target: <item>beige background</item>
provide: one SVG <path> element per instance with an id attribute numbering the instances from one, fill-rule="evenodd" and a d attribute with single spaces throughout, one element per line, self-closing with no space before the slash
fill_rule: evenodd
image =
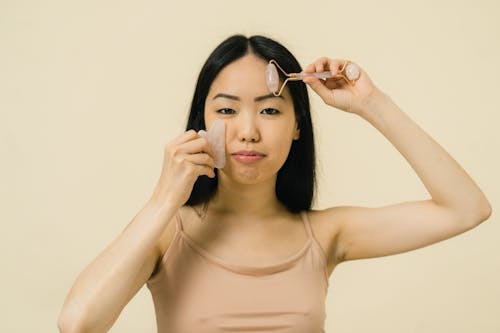
<path id="1" fill-rule="evenodd" d="M 432 1 L 406 2 L 397 0 L 300 2 L 282 1 L 126 1 L 0 0 L 0 198 L 2 283 L 0 332 L 54 332 L 62 301 L 81 270 L 122 230 L 150 196 L 160 171 L 164 144 L 183 130 L 197 75 L 209 52 L 231 33 L 264 34 L 280 41 L 294 53 L 303 66 L 320 56 L 352 59 L 364 67 L 376 84 L 455 158 L 485 192 L 493 206 L 493 214 L 488 221 L 469 232 L 425 248 L 398 255 L 348 262 L 338 267 L 331 278 L 327 306 L 326 332 L 344 333 L 359 332 L 406 332 L 431 333 L 500 332 L 500 245 L 500 227 L 496 215 L 499 200 L 499 144 L 500 6 L 497 1 Z M 406 161 L 376 129 L 358 117 L 327 107 L 310 89 L 319 160 L 319 195 L 315 208 L 346 204 L 375 206 L 430 197 L 425 188 Z M 110 332 L 154 332 L 156 327 L 151 295 L 145 286 L 124 310 Z"/>

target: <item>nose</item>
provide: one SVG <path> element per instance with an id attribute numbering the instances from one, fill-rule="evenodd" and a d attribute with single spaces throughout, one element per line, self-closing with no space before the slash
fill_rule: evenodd
<path id="1" fill-rule="evenodd" d="M 238 136 L 240 141 L 247 142 L 256 142 L 260 140 L 260 133 L 257 121 L 253 115 L 249 112 L 243 114 L 238 120 Z"/>

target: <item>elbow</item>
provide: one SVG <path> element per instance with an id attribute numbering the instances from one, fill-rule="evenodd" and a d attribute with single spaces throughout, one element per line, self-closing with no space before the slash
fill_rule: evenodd
<path id="1" fill-rule="evenodd" d="M 490 204 L 486 201 L 481 207 L 475 210 L 475 215 L 474 213 L 475 218 L 473 220 L 473 226 L 476 226 L 489 219 L 492 213 L 492 208 Z"/>
<path id="2" fill-rule="evenodd" d="M 60 333 L 83 333 L 88 331 L 84 328 L 83 321 L 78 319 L 73 316 L 70 316 L 64 313 L 61 313 L 58 319 L 57 324 L 58 329 Z"/>
<path id="3" fill-rule="evenodd" d="M 487 220 L 491 216 L 492 212 L 492 208 L 490 204 L 488 203 L 487 202 L 485 208 L 482 209 L 481 214 L 482 212 L 480 223 Z"/>
<path id="4" fill-rule="evenodd" d="M 486 197 L 483 194 L 483 199 L 481 202 L 479 212 L 479 223 L 481 223 L 485 221 L 490 217 L 492 213 L 492 209 L 491 205 Z"/>
<path id="5" fill-rule="evenodd" d="M 57 323 L 57 326 L 60 333 L 82 333 L 85 331 L 73 323 L 69 321 L 67 321 L 63 319 L 59 319 Z"/>

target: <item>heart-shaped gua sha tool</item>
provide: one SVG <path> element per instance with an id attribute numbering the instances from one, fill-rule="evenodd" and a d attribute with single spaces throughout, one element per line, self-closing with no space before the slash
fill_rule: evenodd
<path id="1" fill-rule="evenodd" d="M 198 131 L 198 134 L 203 137 L 208 141 L 212 148 L 215 154 L 215 167 L 219 169 L 223 168 L 225 165 L 225 124 L 223 120 L 217 119 L 211 126 L 208 131 L 202 130 Z"/>

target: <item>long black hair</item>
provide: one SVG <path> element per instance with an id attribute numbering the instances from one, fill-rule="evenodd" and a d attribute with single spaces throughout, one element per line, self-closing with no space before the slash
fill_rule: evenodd
<path id="1" fill-rule="evenodd" d="M 277 198 L 289 211 L 296 213 L 300 211 L 310 209 L 314 197 L 316 176 L 315 171 L 315 151 L 309 99 L 306 85 L 301 81 L 294 81 L 287 85 L 292 97 L 296 119 L 300 130 L 300 138 L 293 141 L 287 160 L 278 172 L 275 190 Z M 221 70 L 229 64 L 250 53 L 254 54 L 267 62 L 274 58 L 287 73 L 302 71 L 301 66 L 293 55 L 281 44 L 269 38 L 262 36 L 253 36 L 248 38 L 239 34 L 228 38 L 218 45 L 209 56 L 200 72 L 196 86 L 187 123 L 186 130 L 193 129 L 197 131 L 205 128 L 204 110 L 206 98 L 209 92 L 211 85 Z M 217 168 L 216 177 L 212 179 L 204 175 L 199 177 L 195 183 L 190 196 L 186 204 L 191 206 L 201 203 L 207 203 L 216 193 L 218 181 Z M 280 72 L 283 80 L 284 75 Z"/>

